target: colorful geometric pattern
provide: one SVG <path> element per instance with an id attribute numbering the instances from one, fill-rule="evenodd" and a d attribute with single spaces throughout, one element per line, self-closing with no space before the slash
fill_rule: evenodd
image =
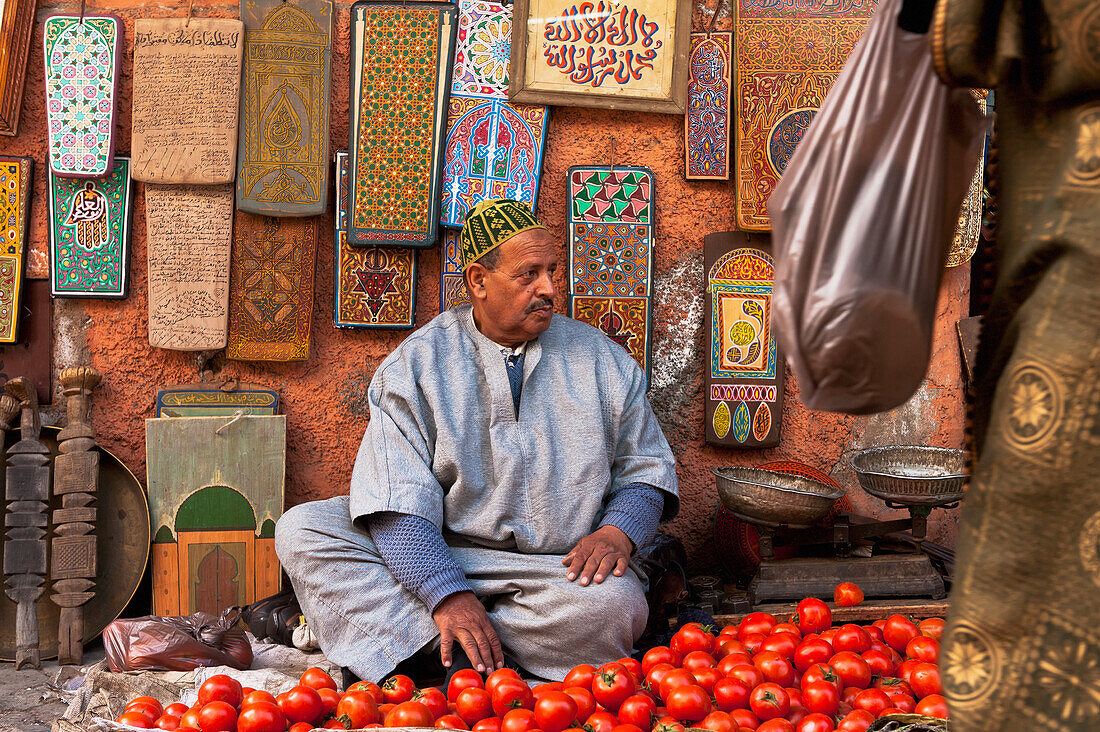
<path id="1" fill-rule="evenodd" d="M 737 225 L 744 230 L 770 230 L 766 205 L 793 152 L 876 8 L 877 0 L 808 0 L 802 3 L 776 3 L 769 0 L 736 0 L 736 62 L 735 95 Z"/>
<path id="2" fill-rule="evenodd" d="M 238 360 L 273 361 L 308 360 L 313 301 L 315 259 L 319 226 L 317 217 L 267 217 L 237 212 L 234 223 L 234 239 L 231 261 L 227 358 Z"/>
<path id="3" fill-rule="evenodd" d="M 572 295 L 631 297 L 645 297 L 651 294 L 653 213 L 652 208 L 654 185 L 653 172 L 646 168 L 573 167 L 569 172 L 570 208 L 570 291 Z"/>
<path id="4" fill-rule="evenodd" d="M 741 232 L 724 232 L 704 237 L 704 265 L 707 276 L 706 317 L 710 324 L 711 345 L 705 377 L 706 442 L 731 447 L 769 447 L 778 444 L 782 409 L 784 365 L 771 329 L 770 313 L 774 266 L 771 257 L 759 247 L 766 245 L 767 237 L 758 235 L 751 238 Z"/>
<path id="5" fill-rule="evenodd" d="M 414 326 L 417 252 L 410 248 L 353 248 L 347 245 L 347 208 L 349 187 L 347 170 L 348 152 L 339 150 L 336 154 L 336 175 L 339 182 L 334 231 L 335 302 L 334 317 L 336 327 L 361 328 L 410 328 Z"/>
<path id="6" fill-rule="evenodd" d="M 512 6 L 486 0 L 458 0 L 458 21 L 457 42 L 450 94 L 507 100 L 508 95 L 512 26 Z"/>
<path id="7" fill-rule="evenodd" d="M 430 2 L 359 0 L 351 9 L 350 175 L 351 185 L 348 242 L 357 246 L 401 246 L 430 247 L 437 243 L 440 214 L 439 181 L 442 171 L 448 88 L 457 28 L 455 5 Z"/>
<path id="8" fill-rule="evenodd" d="M 115 156 L 110 177 L 94 180 L 58 176 L 51 171 L 49 177 L 50 278 L 52 296 L 57 297 L 83 297 L 124 298 L 127 294 L 129 266 L 133 192 L 129 157 Z"/>
<path id="9" fill-rule="evenodd" d="M 23 281 L 29 225 L 30 201 L 33 194 L 33 159 L 0 156 L 0 343 L 16 343 L 19 332 L 19 318 L 23 293 Z"/>
<path id="10" fill-rule="evenodd" d="M 327 0 L 297 0 L 293 4 L 280 0 L 245 0 L 240 3 L 240 16 L 246 27 L 245 57 L 240 120 L 236 206 L 241 210 L 272 215 L 308 215 L 324 213 L 327 203 L 329 160 L 329 116 L 332 4 Z"/>
<path id="11" fill-rule="evenodd" d="M 455 306 L 469 302 L 469 297 L 465 285 L 459 250 L 459 232 L 450 230 L 443 233 L 443 240 L 440 248 L 441 254 L 440 309 L 441 313 Z"/>
<path id="12" fill-rule="evenodd" d="M 648 376 L 650 365 L 650 302 L 648 297 L 609 297 L 573 296 L 570 300 L 570 316 L 597 328 L 614 341 L 626 349 Z"/>
<path id="13" fill-rule="evenodd" d="M 57 15 L 46 18 L 43 31 L 49 167 L 54 174 L 71 177 L 102 178 L 112 170 L 117 106 L 116 102 L 120 40 L 123 28 L 120 19 L 113 15 Z"/>
<path id="14" fill-rule="evenodd" d="M 732 31 L 708 33 L 692 33 L 691 38 L 685 129 L 686 179 L 729 179 L 730 146 L 732 46 Z"/>

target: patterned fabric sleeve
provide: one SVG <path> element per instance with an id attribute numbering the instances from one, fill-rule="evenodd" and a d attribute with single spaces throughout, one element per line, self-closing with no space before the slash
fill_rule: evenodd
<path id="1" fill-rule="evenodd" d="M 633 543 L 636 550 L 648 545 L 654 538 L 664 507 L 665 500 L 662 492 L 658 489 L 643 483 L 631 483 L 615 493 L 608 502 L 601 524 L 615 526 L 624 532 Z"/>
<path id="2" fill-rule="evenodd" d="M 388 568 L 396 579 L 431 610 L 447 597 L 457 592 L 472 590 L 464 573 L 454 559 L 438 528 L 431 522 L 417 516 L 393 512 L 371 514 L 366 520 L 371 537 Z"/>

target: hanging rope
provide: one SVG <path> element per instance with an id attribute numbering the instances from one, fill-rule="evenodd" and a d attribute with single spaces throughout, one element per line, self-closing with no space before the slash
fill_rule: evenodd
<path id="1" fill-rule="evenodd" d="M 719 13 L 722 9 L 725 3 L 725 0 L 718 0 L 717 6 L 712 14 L 706 33 L 707 38 L 709 39 L 714 30 Z"/>
<path id="2" fill-rule="evenodd" d="M 189 0 L 188 2 L 187 17 L 186 15 L 185 27 L 188 27 L 191 19 L 192 19 L 193 9 L 194 0 Z"/>

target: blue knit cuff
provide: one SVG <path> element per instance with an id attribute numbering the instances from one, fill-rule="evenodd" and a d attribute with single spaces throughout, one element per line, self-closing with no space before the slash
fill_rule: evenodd
<path id="1" fill-rule="evenodd" d="M 433 612 L 442 601 L 454 593 L 473 590 L 461 568 L 456 567 L 437 572 L 428 577 L 419 588 L 417 595 L 420 600 Z"/>
<path id="2" fill-rule="evenodd" d="M 611 525 L 622 530 L 632 542 L 636 550 L 649 544 L 655 536 L 664 506 L 664 498 L 659 489 L 640 483 L 635 483 L 626 486 L 614 494 L 608 502 L 600 526 Z"/>

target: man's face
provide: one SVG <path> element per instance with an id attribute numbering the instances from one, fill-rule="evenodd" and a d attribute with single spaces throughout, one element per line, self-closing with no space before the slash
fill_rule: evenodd
<path id="1" fill-rule="evenodd" d="M 476 263 L 470 266 L 467 278 L 475 320 L 480 330 L 493 341 L 507 345 L 515 345 L 536 338 L 548 328 L 551 321 L 556 294 L 553 277 L 558 265 L 557 245 L 545 229 L 536 229 L 516 235 L 500 245 L 500 259 L 495 270 L 488 270 Z"/>

